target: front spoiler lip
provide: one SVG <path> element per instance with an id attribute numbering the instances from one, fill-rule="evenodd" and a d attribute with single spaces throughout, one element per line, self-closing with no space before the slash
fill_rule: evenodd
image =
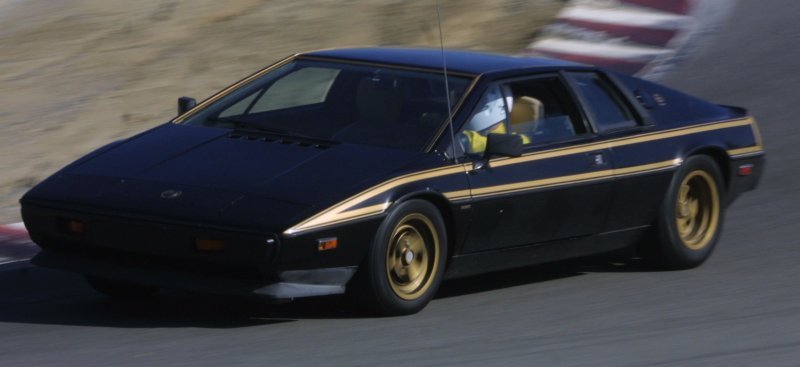
<path id="1" fill-rule="evenodd" d="M 275 281 L 260 281 L 256 279 L 236 279 L 210 275 L 171 270 L 155 269 L 119 264 L 109 260 L 58 252 L 50 250 L 43 250 L 31 260 L 32 264 L 43 267 L 72 272 L 119 281 L 193 292 L 243 296 L 255 296 L 275 300 L 289 300 L 297 298 L 343 294 L 347 283 L 357 270 L 355 266 L 349 267 L 297 270 L 278 272 Z"/>

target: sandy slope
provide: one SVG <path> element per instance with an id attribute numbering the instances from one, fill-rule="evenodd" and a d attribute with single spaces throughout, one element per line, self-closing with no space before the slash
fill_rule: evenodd
<path id="1" fill-rule="evenodd" d="M 177 96 L 188 95 L 202 98 L 269 63 L 294 52 L 312 49 L 365 45 L 438 45 L 434 1 L 403 1 L 347 0 L 343 1 L 199 0 L 0 0 L 0 224 L 19 220 L 17 201 L 24 191 L 68 162 L 98 146 L 166 121 L 173 116 Z M 560 0 L 442 0 L 442 9 L 447 47 L 513 52 L 522 49 L 544 22 L 551 18 L 564 2 Z"/>

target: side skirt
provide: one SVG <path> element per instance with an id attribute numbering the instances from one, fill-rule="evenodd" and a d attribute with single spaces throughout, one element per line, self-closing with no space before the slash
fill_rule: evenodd
<path id="1" fill-rule="evenodd" d="M 590 236 L 554 241 L 545 243 L 499 250 L 457 255 L 452 258 L 445 275 L 445 279 L 459 278 L 484 273 L 498 271 L 591 255 L 622 249 L 633 245 L 643 238 L 650 226 L 644 226 Z"/>

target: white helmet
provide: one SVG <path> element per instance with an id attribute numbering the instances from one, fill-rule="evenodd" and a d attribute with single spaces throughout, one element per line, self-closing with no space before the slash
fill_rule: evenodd
<path id="1" fill-rule="evenodd" d="M 483 131 L 502 121 L 506 121 L 506 104 L 510 112 L 513 99 L 510 88 L 504 85 L 502 91 L 505 92 L 506 103 L 503 99 L 504 96 L 499 85 L 494 85 L 485 93 L 480 105 L 466 126 L 465 130 Z"/>

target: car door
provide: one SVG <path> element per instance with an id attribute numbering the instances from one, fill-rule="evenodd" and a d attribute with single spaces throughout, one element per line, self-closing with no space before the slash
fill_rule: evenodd
<path id="1" fill-rule="evenodd" d="M 497 82 L 488 86 L 472 115 L 459 132 L 457 137 L 468 161 L 479 161 L 485 145 L 485 135 L 492 133 L 517 134 L 523 141 L 524 154 L 520 157 L 492 159 L 487 166 L 469 171 L 472 200 L 472 225 L 463 251 L 467 253 L 514 247 L 594 234 L 603 228 L 610 201 L 612 185 L 606 178 L 611 168 L 610 153 L 605 144 L 594 142 L 596 138 L 577 105 L 563 78 L 557 73 Z"/>
<path id="2" fill-rule="evenodd" d="M 635 138 L 647 130 L 646 113 L 637 103 L 634 97 L 605 74 L 589 71 L 574 71 L 565 73 L 600 139 L 609 143 L 615 177 L 614 188 L 605 231 L 617 231 L 650 225 L 667 189 L 671 176 L 671 171 L 658 167 L 648 170 L 642 169 L 668 159 L 663 152 L 672 150 L 667 141 L 637 143 Z"/>

